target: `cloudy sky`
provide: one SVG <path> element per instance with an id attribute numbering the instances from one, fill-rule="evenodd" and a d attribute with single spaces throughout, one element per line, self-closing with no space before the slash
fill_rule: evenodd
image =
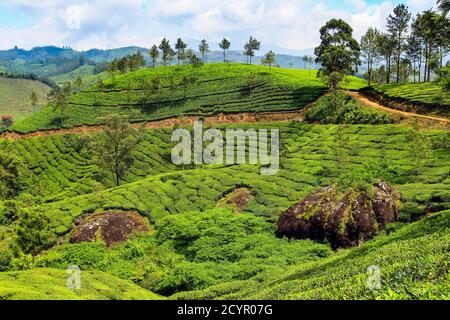
<path id="1" fill-rule="evenodd" d="M 398 3 L 402 2 L 408 5 L 413 13 L 433 7 L 436 0 L 344 0 L 338 1 L 324 0 L 140 0 L 0 0 L 0 49 L 7 49 L 16 45 L 25 49 L 45 45 L 70 46 L 79 50 L 94 48 L 102 49 L 133 45 L 148 47 L 166 37 L 172 41 L 179 37 L 194 41 L 204 38 L 213 43 L 225 36 L 232 40 L 232 49 L 239 49 L 251 34 L 263 42 L 263 49 L 273 49 L 287 53 L 298 51 L 316 46 L 318 41 L 318 29 L 329 19 L 335 17 L 342 18 L 351 24 L 358 39 L 369 26 L 375 26 L 384 30 L 386 17 Z"/>

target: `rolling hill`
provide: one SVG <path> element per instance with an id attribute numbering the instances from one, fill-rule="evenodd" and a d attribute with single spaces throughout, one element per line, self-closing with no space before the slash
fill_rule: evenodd
<path id="1" fill-rule="evenodd" d="M 223 113 L 256 112 L 300 110 L 324 93 L 325 87 L 312 71 L 273 68 L 270 72 L 268 67 L 236 64 L 208 64 L 198 68 L 187 66 L 162 67 L 154 69 L 148 68 L 110 78 L 70 97 L 69 104 L 64 116 L 63 127 L 67 128 L 84 125 L 93 125 L 101 123 L 101 117 L 107 114 L 116 113 L 132 115 L 132 121 L 146 121 L 194 115 L 207 116 Z M 13 131 L 25 133 L 41 130 L 57 129 L 61 127 L 61 121 L 50 106 L 12 127 Z M 362 79 L 352 77 L 348 87 L 355 90 L 366 85 Z"/>
<path id="2" fill-rule="evenodd" d="M 12 115 L 14 121 L 19 121 L 39 110 L 33 110 L 30 98 L 33 91 L 38 95 L 38 108 L 41 109 L 46 102 L 46 98 L 51 88 L 44 84 L 38 81 L 20 79 L 4 78 L 0 76 L 0 114 L 5 115 Z"/>

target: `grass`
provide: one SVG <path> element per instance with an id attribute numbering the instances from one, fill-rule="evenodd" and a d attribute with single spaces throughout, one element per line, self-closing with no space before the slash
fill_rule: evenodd
<path id="1" fill-rule="evenodd" d="M 254 299 L 258 300 L 279 299 L 301 300 L 306 299 L 380 299 L 385 300 L 396 299 L 437 299 L 448 300 L 450 292 L 449 246 L 450 240 L 450 211 L 445 211 L 433 215 L 415 223 L 408 225 L 389 235 L 379 235 L 376 239 L 357 248 L 348 249 L 337 252 L 333 255 L 318 262 L 288 268 L 283 274 L 264 281 L 245 281 L 230 283 L 209 288 L 205 290 L 175 294 L 172 299 Z M 367 284 L 370 279 L 367 270 L 369 266 L 378 266 L 380 271 L 380 288 L 373 290 L 369 289 Z"/>
<path id="2" fill-rule="evenodd" d="M 0 77 L 0 115 L 5 115 L 7 114 L 12 116 L 14 121 L 18 121 L 30 116 L 33 112 L 33 110 L 30 98 L 33 91 L 38 95 L 38 108 L 40 109 L 46 102 L 46 97 L 51 88 L 41 82 L 23 79 L 12 79 Z"/>
<path id="3" fill-rule="evenodd" d="M 69 274 L 64 270 L 60 270 L 43 268 L 25 271 L 0 273 L 0 300 L 156 300 L 161 299 L 161 297 L 147 290 L 141 288 L 129 282 L 117 278 L 108 274 L 96 271 L 81 271 L 81 288 L 72 290 L 67 287 L 67 281 Z"/>
<path id="4" fill-rule="evenodd" d="M 97 84 L 78 94 L 73 95 L 65 115 L 64 127 L 99 124 L 99 118 L 107 114 L 116 113 L 132 115 L 132 121 L 154 120 L 191 115 L 206 116 L 223 113 L 281 111 L 301 109 L 322 95 L 325 88 L 314 71 L 310 73 L 304 70 L 282 69 L 275 68 L 271 73 L 268 68 L 263 66 L 234 64 L 208 64 L 196 69 L 191 66 L 162 67 L 154 69 L 148 68 L 107 79 L 102 87 Z M 56 113 L 49 107 L 17 124 L 12 127 L 13 131 L 24 133 L 59 128 L 60 122 Z M 152 89 L 152 80 L 160 78 L 161 86 L 159 90 Z M 349 86 L 360 87 L 360 79 L 352 77 Z"/>

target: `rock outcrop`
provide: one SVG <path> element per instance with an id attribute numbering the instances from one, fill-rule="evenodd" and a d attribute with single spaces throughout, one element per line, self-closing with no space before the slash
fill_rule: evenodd
<path id="1" fill-rule="evenodd" d="M 75 222 L 76 226 L 71 234 L 70 242 L 74 243 L 87 242 L 94 242 L 102 239 L 108 247 L 109 246 L 114 243 L 126 241 L 130 235 L 135 232 L 143 232 L 148 231 L 148 228 L 143 217 L 136 213 L 132 212 L 106 212 L 85 216 L 80 218 Z"/>
<path id="2" fill-rule="evenodd" d="M 327 241 L 335 248 L 356 246 L 363 242 L 372 238 L 380 230 L 384 229 L 387 224 L 397 220 L 399 211 L 397 204 L 399 197 L 398 193 L 386 183 L 380 182 L 374 185 L 373 194 L 369 195 L 366 192 L 351 190 L 343 194 L 338 194 L 334 187 L 326 187 L 309 195 L 305 199 L 291 207 L 281 215 L 277 225 L 276 236 L 300 239 L 310 239 L 322 242 Z"/>

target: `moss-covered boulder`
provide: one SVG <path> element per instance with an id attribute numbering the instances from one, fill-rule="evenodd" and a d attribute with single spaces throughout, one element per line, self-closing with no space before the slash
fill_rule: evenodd
<path id="1" fill-rule="evenodd" d="M 92 242 L 103 240 L 108 247 L 114 243 L 122 242 L 128 239 L 129 236 L 136 232 L 145 232 L 149 230 L 145 219 L 137 213 L 133 212 L 106 212 L 97 214 L 82 216 L 75 221 L 76 226 L 71 233 L 70 240 L 71 243 Z"/>
<path id="2" fill-rule="evenodd" d="M 399 211 L 397 203 L 399 199 L 399 195 L 394 189 L 384 182 L 379 182 L 374 185 L 372 193 L 352 189 L 344 193 L 337 192 L 336 188 L 329 186 L 310 194 L 303 200 L 294 205 L 281 215 L 277 225 L 276 236 L 300 239 L 310 239 L 323 242 L 328 241 L 335 248 L 357 246 L 362 242 L 371 239 L 380 230 L 384 229 L 387 224 L 397 220 Z"/>

